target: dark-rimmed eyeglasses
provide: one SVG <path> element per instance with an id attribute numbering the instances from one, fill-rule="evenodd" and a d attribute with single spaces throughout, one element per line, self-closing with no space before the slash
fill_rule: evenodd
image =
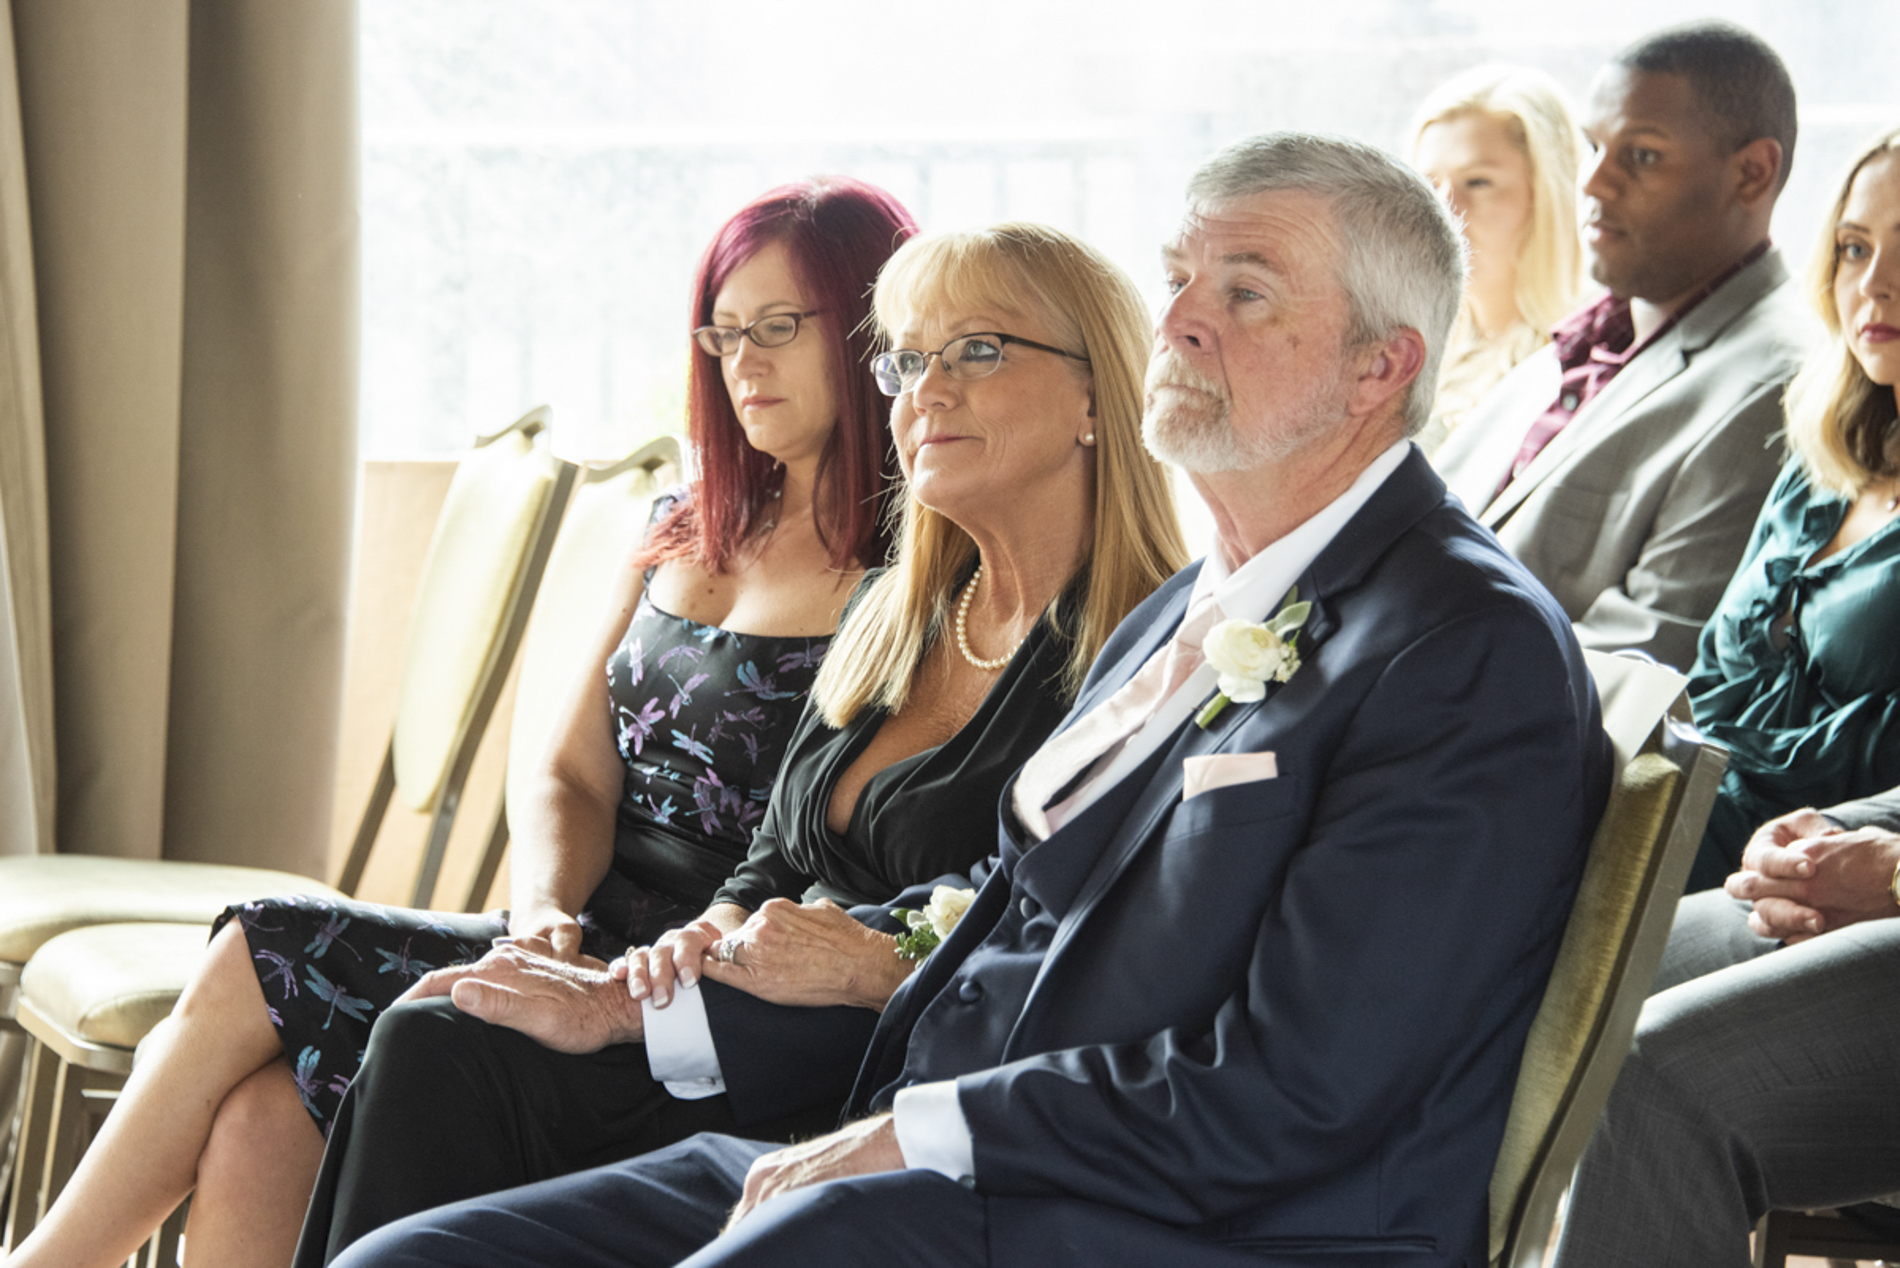
<path id="1" fill-rule="evenodd" d="M 1031 340 L 999 332 L 978 332 L 955 338 L 934 353 L 901 348 L 880 354 L 872 360 L 872 372 L 879 388 L 885 395 L 895 397 L 912 389 L 925 374 L 930 358 L 938 358 L 946 374 L 955 379 L 970 380 L 989 376 L 1002 364 L 1004 345 L 1016 344 L 1089 364 L 1087 357 Z"/>
<path id="2" fill-rule="evenodd" d="M 691 331 L 694 340 L 701 349 L 713 357 L 723 358 L 737 352 L 742 339 L 749 338 L 759 348 L 773 348 L 787 345 L 796 338 L 802 320 L 817 315 L 822 309 L 809 312 L 770 314 L 740 328 L 715 325 L 702 326 Z"/>

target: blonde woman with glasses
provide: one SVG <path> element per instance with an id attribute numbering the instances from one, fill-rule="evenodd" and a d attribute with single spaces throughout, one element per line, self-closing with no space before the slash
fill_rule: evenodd
<path id="1" fill-rule="evenodd" d="M 1426 98 L 1409 130 L 1412 165 L 1427 177 L 1460 219 L 1470 250 L 1470 271 L 1463 302 L 1441 365 L 1434 416 L 1416 440 L 1429 457 L 1506 373 L 1550 340 L 1550 328 L 1575 308 L 1584 287 L 1576 192 L 1581 136 L 1564 93 L 1551 77 L 1530 68 L 1493 64 L 1476 68 L 1445 83 Z"/>
<path id="2" fill-rule="evenodd" d="M 390 1221 L 421 1210 L 647 1152 L 704 1129 L 705 1105 L 729 1106 L 738 1133 L 810 1113 L 834 1121 L 880 1009 L 911 971 L 889 909 L 895 894 L 945 879 L 957 888 L 997 848 L 996 809 L 1005 782 L 1058 725 L 1110 631 L 1185 560 L 1163 469 L 1142 448 L 1139 425 L 1152 321 L 1133 283 L 1095 250 L 1053 228 L 1009 223 L 977 232 L 919 237 L 899 249 L 877 279 L 872 309 L 885 350 L 870 365 L 891 406 L 890 428 L 906 483 L 894 562 L 857 591 L 817 678 L 749 854 L 698 920 L 621 959 L 610 982 L 570 978 L 577 992 L 531 1017 L 518 1001 L 537 999 L 553 967 L 517 946 L 471 968 L 433 974 L 379 1023 L 325 1159 L 297 1262 L 312 1267 Z M 733 1050 L 719 1042 L 722 1025 L 760 1000 L 782 1006 L 772 1043 Z"/>

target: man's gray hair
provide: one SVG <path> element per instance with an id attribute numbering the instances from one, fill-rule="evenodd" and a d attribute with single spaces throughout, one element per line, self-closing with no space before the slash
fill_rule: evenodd
<path id="1" fill-rule="evenodd" d="M 1295 132 L 1274 132 L 1239 141 L 1214 155 L 1190 178 L 1189 203 L 1223 202 L 1267 192 L 1300 191 L 1325 199 L 1334 213 L 1343 245 L 1338 279 L 1349 301 L 1351 347 L 1382 340 L 1404 327 L 1416 329 L 1425 341 L 1425 360 L 1407 395 L 1404 415 L 1407 436 L 1418 433 L 1430 417 L 1444 347 L 1462 297 L 1467 255 L 1462 235 L 1445 206 L 1421 176 L 1380 150 L 1350 139 Z"/>

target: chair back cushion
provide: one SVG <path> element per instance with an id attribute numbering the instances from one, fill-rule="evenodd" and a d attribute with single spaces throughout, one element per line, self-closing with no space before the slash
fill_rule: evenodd
<path id="1" fill-rule="evenodd" d="M 431 540 L 408 631 L 393 742 L 397 786 L 407 804 L 420 813 L 433 809 L 496 661 L 505 626 L 513 611 L 525 566 L 544 520 L 558 472 L 542 438 L 514 428 L 467 455 L 458 466 Z"/>
<path id="2" fill-rule="evenodd" d="M 1682 695 L 1688 679 L 1677 671 L 1644 658 L 1585 650 L 1584 655 L 1598 693 L 1604 729 L 1611 738 L 1619 771 L 1649 744 L 1659 724 L 1680 705 L 1687 705 Z M 1686 706 L 1678 716 L 1687 719 Z"/>
<path id="3" fill-rule="evenodd" d="M 572 497 L 539 588 L 518 659 L 518 678 L 509 741 L 506 793 L 509 804 L 517 806 L 545 752 L 552 731 L 582 672 L 604 673 L 604 666 L 583 664 L 594 654 L 617 570 L 625 565 L 634 546 L 640 541 L 656 494 L 678 478 L 677 443 L 668 438 L 661 447 L 649 446 L 623 464 L 584 476 Z M 638 459 L 652 453 L 657 460 L 644 463 Z"/>

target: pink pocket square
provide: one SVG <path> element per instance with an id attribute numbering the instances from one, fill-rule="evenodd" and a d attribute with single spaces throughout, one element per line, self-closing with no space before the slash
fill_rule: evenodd
<path id="1" fill-rule="evenodd" d="M 1184 801 L 1211 790 L 1237 784 L 1277 778 L 1277 763 L 1273 750 L 1253 753 L 1217 754 L 1184 758 Z"/>

